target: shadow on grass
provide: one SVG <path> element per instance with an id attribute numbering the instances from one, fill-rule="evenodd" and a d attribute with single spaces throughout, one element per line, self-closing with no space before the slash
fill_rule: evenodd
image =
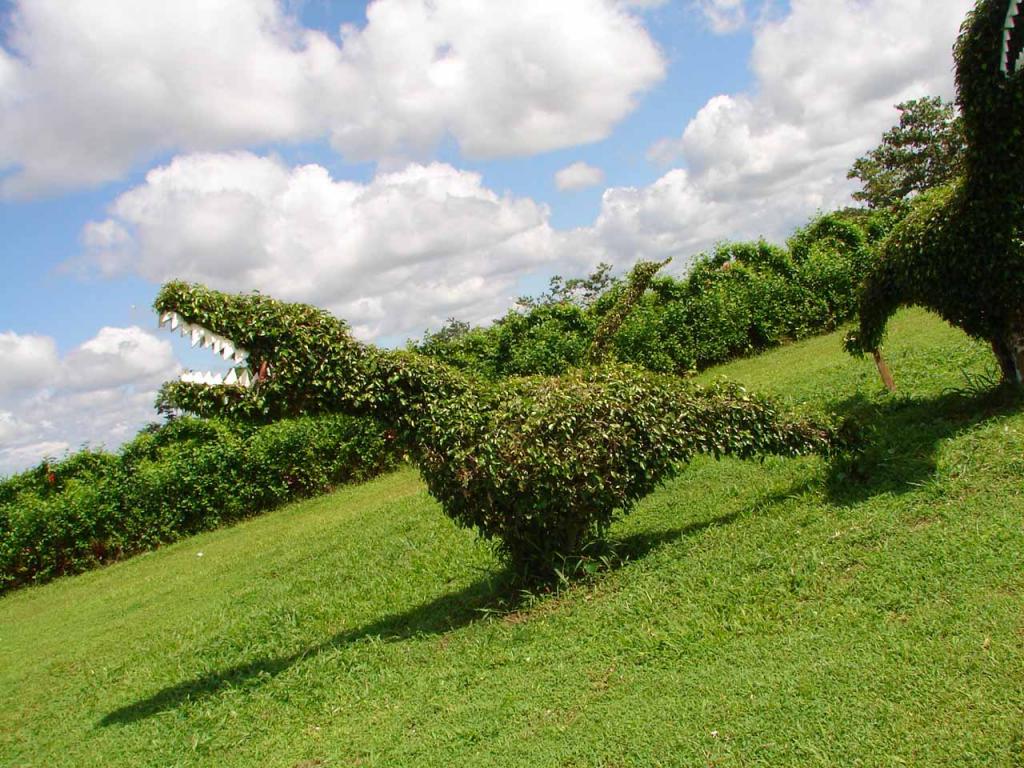
<path id="1" fill-rule="evenodd" d="M 480 617 L 480 611 L 515 599 L 508 573 L 500 572 L 478 580 L 466 587 L 409 610 L 384 616 L 375 621 L 337 634 L 317 644 L 306 647 L 292 654 L 256 660 L 206 674 L 163 689 L 150 697 L 120 708 L 104 716 L 98 723 L 102 726 L 132 723 L 196 700 L 207 698 L 224 689 L 242 689 L 255 688 L 307 658 L 368 638 L 376 638 L 390 643 L 418 636 L 440 634 L 465 625 Z"/>
<path id="2" fill-rule="evenodd" d="M 641 559 L 656 550 L 682 539 L 694 536 L 710 529 L 728 525 L 743 517 L 750 515 L 762 515 L 776 505 L 805 491 L 814 484 L 809 478 L 793 484 L 790 488 L 765 493 L 743 508 L 709 519 L 697 521 L 678 528 L 649 532 L 640 532 L 611 540 L 608 546 L 612 557 L 613 567 L 620 567 L 628 562 Z"/>
<path id="3" fill-rule="evenodd" d="M 146 698 L 114 710 L 99 721 L 98 726 L 127 725 L 217 694 L 225 689 L 244 690 L 257 688 L 304 660 L 364 639 L 374 638 L 389 642 L 445 633 L 465 626 L 486 616 L 514 611 L 531 599 L 532 593 L 523 590 L 507 569 L 480 579 L 464 588 L 403 612 L 386 615 L 368 624 L 341 632 L 321 642 L 287 655 L 258 659 L 206 674 L 165 688 Z M 611 545 L 610 568 L 617 568 L 671 543 L 711 528 L 730 524 L 741 516 L 761 510 L 789 495 L 791 491 L 770 494 L 750 506 L 719 517 L 687 524 L 679 528 L 651 533 L 641 533 L 615 540 Z"/>
<path id="4" fill-rule="evenodd" d="M 913 399 L 897 395 L 882 402 L 872 401 L 859 395 L 838 404 L 835 408 L 837 414 L 856 423 L 863 432 L 863 448 L 853 456 L 834 461 L 830 468 L 826 486 L 829 499 L 836 504 L 850 505 L 883 493 L 905 494 L 933 477 L 937 467 L 937 455 L 941 442 L 991 419 L 1009 415 L 1022 409 L 1024 398 L 1015 386 L 1001 386 L 993 388 L 949 391 L 932 398 Z"/>
<path id="5" fill-rule="evenodd" d="M 947 393 L 923 400 L 897 397 L 878 403 L 859 396 L 840 403 L 836 408 L 838 415 L 855 420 L 865 432 L 865 446 L 855 457 L 833 462 L 827 480 L 827 492 L 832 502 L 849 505 L 884 492 L 904 493 L 935 475 L 937 451 L 941 441 L 991 419 L 1016 412 L 1024 403 L 1024 398 L 1012 388 Z M 99 726 L 126 725 L 217 694 L 224 689 L 254 689 L 308 658 L 370 637 L 392 642 L 425 635 L 441 634 L 467 625 L 485 615 L 515 610 L 529 596 L 521 591 L 508 570 L 478 580 L 464 588 L 408 610 L 390 614 L 287 655 L 258 659 L 200 676 L 163 689 L 150 696 L 109 713 L 99 721 Z M 746 514 L 762 512 L 801 488 L 768 494 L 752 505 L 712 519 L 691 523 L 676 529 L 634 534 L 611 543 L 607 563 L 613 568 L 648 555 L 652 551 L 713 527 L 727 525 Z"/>

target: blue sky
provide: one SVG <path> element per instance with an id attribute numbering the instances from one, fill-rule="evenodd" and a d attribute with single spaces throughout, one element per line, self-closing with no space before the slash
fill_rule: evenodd
<path id="1" fill-rule="evenodd" d="M 0 58 L 0 254 L 0 475 L 87 442 L 114 447 L 154 416 L 150 406 L 157 385 L 198 361 L 195 353 L 155 330 L 149 306 L 161 280 L 178 277 L 320 304 L 349 320 L 364 339 L 395 345 L 452 316 L 481 323 L 503 312 L 516 295 L 544 287 L 550 274 L 584 274 L 601 260 L 625 270 L 638 258 L 672 255 L 677 272 L 698 252 L 723 239 L 782 238 L 816 211 L 849 203 L 846 169 L 894 121 L 894 103 L 924 94 L 952 95 L 950 47 L 970 0 L 850 0 L 774 2 L 758 0 L 525 0 L 509 5 L 472 0 L 379 0 L 371 5 L 347 0 L 224 0 L 174 3 L 104 0 L 0 0 L 3 34 Z"/>

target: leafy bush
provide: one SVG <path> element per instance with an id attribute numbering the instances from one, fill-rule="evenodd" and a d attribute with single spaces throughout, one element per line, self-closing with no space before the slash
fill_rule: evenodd
<path id="1" fill-rule="evenodd" d="M 652 370 L 682 374 L 775 346 L 783 341 L 829 331 L 855 314 L 858 286 L 874 260 L 878 244 L 891 227 L 891 212 L 846 210 L 820 216 L 795 233 L 785 250 L 765 242 L 727 243 L 697 257 L 684 279 L 656 278 L 619 329 L 611 344 L 614 358 Z M 609 279 L 605 265 L 587 280 L 553 280 L 551 289 L 537 300 L 521 300 L 518 306 L 485 330 L 452 320 L 436 334 L 428 334 L 414 349 L 443 362 L 493 379 L 517 375 L 558 375 L 582 363 L 599 324 L 619 299 L 626 285 Z"/>
<path id="2" fill-rule="evenodd" d="M 399 452 L 380 426 L 370 420 L 334 415 L 287 420 L 257 428 L 216 420 L 178 418 L 160 427 L 143 430 L 116 455 L 87 449 L 58 462 L 49 461 L 0 483 L 0 590 L 94 567 L 184 536 L 272 508 L 297 497 L 321 492 L 334 485 L 367 478 L 396 464 Z"/>
<path id="3" fill-rule="evenodd" d="M 559 377 L 521 377 L 497 382 L 470 395 L 439 399 L 414 454 L 431 491 L 442 503 L 447 516 L 495 541 L 520 576 L 543 579 L 603 537 L 616 515 L 624 513 L 698 453 L 744 457 L 767 454 L 795 455 L 829 450 L 835 443 L 835 433 L 826 427 L 783 416 L 772 403 L 732 385 L 699 389 L 674 376 L 656 374 L 620 364 L 575 370 Z"/>

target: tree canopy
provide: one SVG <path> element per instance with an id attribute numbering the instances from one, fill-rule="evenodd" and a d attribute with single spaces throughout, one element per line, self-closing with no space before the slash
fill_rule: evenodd
<path id="1" fill-rule="evenodd" d="M 896 107 L 900 114 L 899 123 L 885 132 L 879 145 L 855 161 L 846 177 L 861 180 L 862 189 L 853 194 L 854 199 L 866 203 L 873 208 L 888 208 L 901 204 L 917 193 L 946 184 L 962 173 L 966 143 L 961 118 L 952 102 L 945 101 L 940 97 L 926 97 L 900 103 Z"/>

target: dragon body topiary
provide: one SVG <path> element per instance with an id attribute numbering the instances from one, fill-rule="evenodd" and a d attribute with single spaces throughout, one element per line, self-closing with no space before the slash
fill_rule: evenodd
<path id="1" fill-rule="evenodd" d="M 354 340 L 344 322 L 312 306 L 280 302 L 260 294 L 232 295 L 176 281 L 163 286 L 154 304 L 163 322 L 240 364 L 226 378 L 189 373 L 163 387 L 159 405 L 203 415 L 227 415 L 258 422 L 302 414 L 337 412 L 375 416 L 418 465 L 430 491 L 454 520 L 495 540 L 523 576 L 550 576 L 560 556 L 573 556 L 605 532 L 616 510 L 626 510 L 697 453 L 746 457 L 767 453 L 791 455 L 827 450 L 835 439 L 831 431 L 808 421 L 783 417 L 772 403 L 733 387 L 698 388 L 681 380 L 615 364 L 588 367 L 557 377 L 526 377 L 487 382 L 410 351 L 386 351 Z M 621 301 L 634 302 L 655 270 L 642 264 Z M 628 308 L 610 314 L 620 323 Z"/>
<path id="2" fill-rule="evenodd" d="M 1020 383 L 1024 377 L 1024 20 L 1021 0 L 980 0 L 966 18 L 955 48 L 957 99 L 963 117 L 967 146 L 965 173 L 956 183 L 921 194 L 915 199 L 907 217 L 894 228 L 881 247 L 879 260 L 866 278 L 859 299 L 860 328 L 847 339 L 847 348 L 853 353 L 878 352 L 888 320 L 900 306 L 919 305 L 930 309 L 972 336 L 990 342 L 1005 380 Z"/>

